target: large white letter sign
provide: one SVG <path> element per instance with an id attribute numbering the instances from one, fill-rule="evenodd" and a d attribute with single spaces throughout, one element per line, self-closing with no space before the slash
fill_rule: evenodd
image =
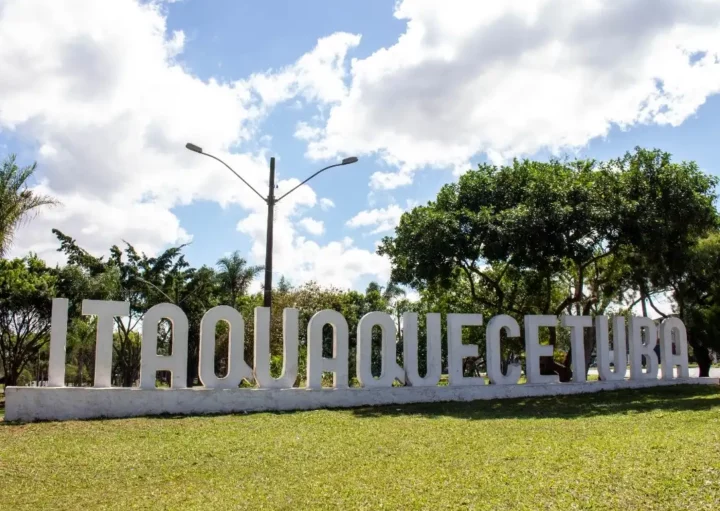
<path id="1" fill-rule="evenodd" d="M 540 384 L 549 383 L 559 383 L 559 376 L 555 374 L 549 375 L 542 375 L 540 372 L 540 356 L 553 357 L 554 345 L 539 345 L 539 327 L 557 327 L 557 317 L 550 315 L 529 315 L 524 318 L 525 327 L 526 359 L 526 374 L 528 382 Z"/>
<path id="2" fill-rule="evenodd" d="M 48 386 L 53 387 L 65 387 L 65 379 L 66 346 L 68 315 L 68 300 L 64 298 L 53 298 L 52 303 L 51 330 L 48 369 Z"/>
<path id="3" fill-rule="evenodd" d="M 96 330 L 96 343 L 94 388 L 111 387 L 113 342 L 114 318 L 130 316 L 130 302 L 120 301 L 83 300 L 82 305 L 82 315 L 97 315 Z"/>
<path id="4" fill-rule="evenodd" d="M 410 386 L 436 386 L 440 380 L 441 374 L 441 315 L 437 313 L 431 313 L 426 315 L 426 377 L 420 377 L 418 359 L 418 313 L 405 312 L 402 318 L 404 365 L 406 380 L 406 384 Z"/>
<path id="5" fill-rule="evenodd" d="M 521 368 L 519 364 L 512 364 L 508 366 L 506 375 L 502 374 L 501 363 L 500 334 L 504 328 L 508 337 L 520 337 L 520 328 L 515 319 L 508 315 L 500 315 L 492 318 L 489 322 L 486 328 L 486 343 L 487 371 L 490 382 L 497 385 L 515 384 L 519 381 L 521 374 Z"/>
<path id="6" fill-rule="evenodd" d="M 672 317 L 664 319 L 660 326 L 660 345 L 662 369 L 662 378 L 667 380 L 674 379 L 674 367 L 678 366 L 678 376 L 681 378 L 689 378 L 687 339 L 686 329 L 682 321 L 676 317 Z M 675 353 L 673 353 L 673 345 L 672 332 L 675 331 Z"/>
<path id="7" fill-rule="evenodd" d="M 657 328 L 653 320 L 647 317 L 636 317 L 634 316 L 630 318 L 629 326 L 630 332 L 630 343 L 629 347 L 631 363 L 631 379 L 635 380 L 648 379 L 657 379 L 658 373 L 658 358 L 654 349 L 657 344 Z M 645 359 L 647 367 L 647 371 L 643 373 L 642 366 L 642 359 L 643 355 Z M 645 328 L 645 338 L 646 342 L 643 342 L 642 329 Z"/>
<path id="8" fill-rule="evenodd" d="M 447 329 L 449 386 L 438 386 L 441 372 L 441 314 L 427 314 L 427 372 L 420 378 L 418 313 L 405 313 L 402 317 L 405 368 L 397 361 L 396 324 L 387 313 L 371 312 L 359 320 L 356 367 L 360 383 L 364 388 L 348 388 L 349 361 L 348 324 L 339 312 L 324 309 L 313 316 L 307 326 L 307 387 L 293 390 L 298 371 L 298 310 L 283 310 L 283 372 L 279 378 L 272 378 L 270 309 L 255 307 L 255 340 L 254 369 L 244 361 L 244 322 L 241 314 L 227 305 L 209 310 L 200 323 L 200 378 L 207 391 L 186 389 L 188 321 L 180 307 L 165 303 L 149 309 L 143 322 L 139 388 L 86 388 L 7 387 L 5 417 L 8 421 L 56 420 L 172 414 L 231 413 L 243 412 L 315 409 L 566 395 L 621 389 L 635 389 L 682 384 L 719 385 L 720 378 L 689 378 L 687 334 L 681 319 L 671 317 L 658 326 L 648 318 L 633 317 L 626 331 L 623 316 L 612 318 L 614 357 L 609 353 L 608 316 L 595 317 L 600 382 L 585 383 L 585 350 L 590 318 L 585 316 L 563 316 L 561 325 L 571 328 L 574 382 L 560 384 L 558 374 L 541 375 L 541 357 L 553 357 L 553 345 L 540 345 L 540 327 L 559 328 L 560 317 L 549 315 L 525 316 L 524 325 L 527 385 L 518 385 L 522 366 L 512 363 L 503 375 L 501 338 L 517 338 L 523 331 L 519 322 L 506 314 L 490 318 L 485 332 L 488 379 L 494 385 L 485 385 L 485 377 L 464 377 L 464 359 L 478 356 L 478 345 L 463 344 L 463 326 L 483 326 L 482 314 L 447 314 Z M 126 303 L 84 301 L 82 312 L 98 314 L 98 372 L 94 385 L 109 385 L 109 351 L 113 318 L 128 311 Z M 49 385 L 64 387 L 65 347 L 68 310 L 68 300 L 54 299 L 49 368 Z M 220 379 L 215 373 L 215 333 L 218 320 L 230 325 L 228 375 Z M 172 323 L 172 355 L 157 356 L 158 323 L 165 318 Z M 373 330 L 378 325 L 382 331 L 382 365 L 379 378 L 372 377 Z M 155 390 L 157 371 L 172 371 L 172 390 Z M 626 382 L 626 338 L 630 343 L 632 378 Z M 322 389 L 323 375 L 333 373 L 333 389 Z M 242 379 L 254 380 L 260 388 L 238 388 Z M 325 346 L 332 328 L 332 355 Z M 648 372 L 642 373 L 642 357 L 647 357 Z M 656 355 L 658 331 L 660 335 L 660 356 Z M 406 387 L 392 387 L 396 379 Z M 661 363 L 662 379 L 656 378 Z M 640 335 L 647 330 L 646 343 Z M 482 330 L 472 330 L 473 338 Z"/>
<path id="9" fill-rule="evenodd" d="M 167 303 L 163 303 L 154 306 L 146 312 L 142 325 L 141 364 L 140 371 L 140 389 L 154 389 L 156 385 L 157 371 L 170 371 L 172 375 L 171 388 L 186 388 L 188 345 L 188 320 L 182 309 L 175 305 Z M 157 351 L 157 326 L 162 319 L 167 319 L 171 322 L 172 334 L 172 353 L 168 356 L 158 356 Z"/>
<path id="10" fill-rule="evenodd" d="M 571 347 L 572 353 L 571 357 L 572 371 L 572 378 L 574 382 L 586 382 L 586 377 L 585 355 L 584 340 L 584 328 L 592 328 L 592 316 L 583 316 L 561 315 L 561 325 L 571 329 Z"/>
<path id="11" fill-rule="evenodd" d="M 270 362 L 271 358 L 270 347 L 270 308 L 256 306 L 255 311 L 254 336 L 254 367 L 255 375 L 259 388 L 291 388 L 297 379 L 298 367 L 298 309 L 284 309 L 283 314 L 283 366 L 281 376 L 277 379 L 272 377 L 270 371 Z"/>
<path id="12" fill-rule="evenodd" d="M 385 313 L 379 312 L 371 312 L 360 318 L 357 329 L 357 354 L 356 367 L 358 379 L 362 387 L 391 387 L 396 378 L 404 384 L 404 370 L 398 366 L 396 358 L 396 327 L 392 317 Z M 381 374 L 377 379 L 372 376 L 372 330 L 376 325 L 381 327 Z"/>
<path id="13" fill-rule="evenodd" d="M 598 368 L 599 379 L 603 381 L 617 381 L 624 380 L 626 371 L 627 358 L 626 353 L 626 331 L 625 318 L 622 316 L 613 316 L 613 369 L 610 369 L 608 320 L 608 316 L 596 316 L 595 321 Z"/>
<path id="14" fill-rule="evenodd" d="M 333 372 L 333 388 L 348 388 L 348 326 L 346 320 L 339 312 L 332 310 L 324 310 L 315 314 L 308 323 L 307 334 L 308 351 L 307 360 L 307 389 L 320 389 L 322 385 L 322 372 Z M 333 357 L 329 359 L 322 356 L 323 343 L 323 329 L 326 324 L 330 324 L 333 328 Z"/>
<path id="15" fill-rule="evenodd" d="M 203 316 L 200 326 L 199 371 L 199 379 L 205 387 L 223 389 L 237 388 L 244 378 L 252 382 L 252 371 L 244 359 L 244 320 L 241 314 L 234 308 L 226 305 L 220 305 L 211 309 Z M 215 372 L 216 325 L 220 321 L 225 321 L 229 324 L 228 339 L 228 369 L 225 377 L 218 377 Z"/>
<path id="16" fill-rule="evenodd" d="M 469 357 L 478 357 L 478 346 L 472 344 L 468 345 L 462 344 L 462 326 L 482 326 L 484 317 L 480 314 L 447 314 L 447 320 L 448 354 L 448 381 L 450 385 L 464 386 L 471 385 L 485 385 L 485 380 L 481 377 L 464 377 L 463 372 L 463 359 Z"/>

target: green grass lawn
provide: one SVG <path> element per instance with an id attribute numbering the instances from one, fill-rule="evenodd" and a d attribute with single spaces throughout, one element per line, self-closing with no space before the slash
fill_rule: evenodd
<path id="1" fill-rule="evenodd" d="M 720 388 L 703 386 L 684 386 L 632 391 L 621 391 L 578 396 L 503 401 L 399 406 L 345 410 L 178 418 L 158 418 L 25 424 L 0 423 L 0 509 L 469 509 L 715 509 L 720 509 Z"/>

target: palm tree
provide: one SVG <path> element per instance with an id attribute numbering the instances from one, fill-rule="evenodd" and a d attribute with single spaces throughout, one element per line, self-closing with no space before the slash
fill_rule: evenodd
<path id="1" fill-rule="evenodd" d="M 389 304 L 394 302 L 401 297 L 406 297 L 406 292 L 398 284 L 391 280 L 388 283 L 383 293 L 383 297 Z"/>
<path id="2" fill-rule="evenodd" d="M 402 324 L 401 318 L 404 312 L 408 311 L 410 308 L 410 303 L 406 298 L 406 291 L 391 279 L 383 291 L 383 298 L 394 317 L 394 318 L 401 341 L 403 337 Z"/>
<path id="3" fill-rule="evenodd" d="M 22 168 L 18 167 L 15 162 L 15 155 L 11 155 L 4 160 L 0 169 L 0 257 L 4 256 L 10 248 L 17 228 L 24 221 L 28 220 L 31 214 L 37 213 L 40 207 L 59 204 L 56 200 L 49 196 L 39 195 L 28 189 L 28 181 L 36 169 L 36 163 Z"/>
<path id="4" fill-rule="evenodd" d="M 232 307 L 236 307 L 237 298 L 246 293 L 252 281 L 264 268 L 263 266 L 248 266 L 246 260 L 240 256 L 239 251 L 235 251 L 230 256 L 222 258 L 216 263 L 219 268 L 218 277 L 222 285 L 223 290 L 229 295 Z"/>

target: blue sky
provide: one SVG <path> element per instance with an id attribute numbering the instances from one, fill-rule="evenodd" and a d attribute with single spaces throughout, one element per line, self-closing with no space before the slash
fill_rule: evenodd
<path id="1" fill-rule="evenodd" d="M 151 254 L 176 243 L 192 241 L 185 252 L 192 265 L 212 265 L 225 254 L 237 249 L 254 265 L 264 261 L 264 205 L 219 163 L 183 149 L 190 140 L 227 161 L 265 195 L 268 157 L 275 156 L 280 189 L 287 190 L 318 169 L 353 154 L 361 159 L 354 165 L 332 169 L 288 197 L 276 223 L 276 279 L 282 273 L 295 283 L 312 279 L 331 286 L 364 288 L 370 280 L 387 281 L 390 264 L 375 254 L 376 243 L 391 232 L 403 210 L 432 199 L 440 187 L 483 160 L 501 163 L 515 156 L 545 159 L 555 153 L 602 159 L 620 156 L 637 145 L 665 149 L 679 159 L 695 159 L 708 173 L 720 174 L 716 147 L 720 122 L 719 3 L 715 1 L 644 1 L 612 2 L 549 0 L 495 4 L 470 0 L 336 1 L 154 1 L 118 0 L 45 3 L 41 0 L 0 0 L 0 67 L 10 79 L 0 83 L 0 153 L 17 152 L 22 163 L 38 161 L 37 190 L 59 197 L 64 206 L 42 214 L 21 230 L 12 255 L 35 251 L 50 261 L 59 261 L 50 228 L 58 227 L 97 254 L 126 239 Z M 26 33 L 44 34 L 28 45 Z"/>
<path id="2" fill-rule="evenodd" d="M 220 0 L 211 2 L 178 2 L 169 10 L 168 29 L 183 30 L 188 34 L 188 45 L 182 59 L 190 69 L 204 79 L 215 77 L 230 80 L 250 75 L 254 72 L 280 68 L 296 60 L 300 55 L 299 49 L 312 48 L 320 37 L 342 32 L 362 34 L 362 43 L 351 56 L 359 58 L 367 57 L 378 48 L 393 44 L 404 30 L 405 24 L 393 18 L 393 0 L 336 2 L 325 0 L 308 3 L 292 1 L 268 2 L 238 2 L 230 0 Z M 372 250 L 378 237 L 364 236 L 344 223 L 357 212 L 368 208 L 368 178 L 380 163 L 371 157 L 365 157 L 352 166 L 333 169 L 313 180 L 311 184 L 318 194 L 334 201 L 337 207 L 322 217 L 326 231 L 318 239 L 325 242 L 347 236 L 354 236 L 356 245 Z M 251 242 L 236 232 L 237 219 L 243 214 L 240 207 L 224 209 L 212 202 L 202 202 L 174 209 L 176 214 L 193 235 L 193 244 L 187 248 L 188 258 L 196 264 L 213 264 L 219 254 L 238 249 L 245 253 L 249 251 Z M 314 162 L 304 158 L 305 144 L 293 137 L 296 123 L 313 114 L 313 105 L 299 108 L 292 102 L 275 110 L 264 123 L 264 131 L 273 138 L 268 155 L 276 156 L 276 170 L 279 178 L 292 177 L 304 179 L 333 160 Z M 416 191 L 406 190 L 393 194 L 377 194 L 377 204 L 384 205 L 394 199 L 404 203 L 406 199 L 430 200 L 433 194 L 450 176 L 426 175 L 424 186 Z M 209 216 L 219 220 L 212 231 L 202 228 Z M 371 281 L 369 277 L 358 281 L 359 288 Z M 218 164 L 216 171 L 225 172 L 224 168 Z M 237 186 L 245 186 L 238 180 Z"/>

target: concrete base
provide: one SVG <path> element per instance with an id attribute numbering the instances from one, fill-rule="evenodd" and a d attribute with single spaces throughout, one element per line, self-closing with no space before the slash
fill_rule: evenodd
<path id="1" fill-rule="evenodd" d="M 214 390 L 202 388 L 175 390 L 141 390 L 137 388 L 63 388 L 7 387 L 5 421 L 63 420 L 101 418 L 115 418 L 169 414 L 176 415 L 340 408 L 399 404 L 481 400 L 566 395 L 622 389 L 633 389 L 685 384 L 720 385 L 720 378 L 680 378 L 672 380 L 634 380 L 576 383 L 504 385 L 365 388 L 310 390 L 300 388 L 282 389 L 236 389 Z"/>

